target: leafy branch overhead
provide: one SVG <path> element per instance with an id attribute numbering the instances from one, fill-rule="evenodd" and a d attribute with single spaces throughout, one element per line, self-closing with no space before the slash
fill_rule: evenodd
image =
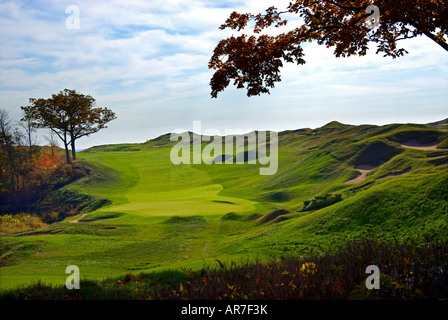
<path id="1" fill-rule="evenodd" d="M 209 68 L 215 70 L 210 82 L 212 98 L 216 98 L 219 92 L 227 88 L 231 81 L 238 88 L 246 88 L 248 97 L 265 93 L 269 93 L 269 89 L 274 87 L 276 82 L 281 81 L 280 70 L 284 62 L 296 63 L 300 65 L 305 64 L 302 43 L 314 41 L 329 48 L 333 46 L 335 57 L 347 57 L 353 55 L 363 56 L 367 53 L 369 42 L 377 45 L 377 53 L 396 58 L 409 52 L 397 45 L 399 41 L 425 35 L 448 52 L 448 0 L 297 0 L 291 2 L 285 11 L 279 11 L 274 7 L 268 8 L 264 14 L 241 14 L 234 11 L 220 28 L 223 30 L 227 28 L 240 31 L 248 27 L 249 22 L 253 23 L 253 35 L 232 36 L 218 43 L 209 62 Z M 278 28 L 286 26 L 288 21 L 281 17 L 285 14 L 298 15 L 303 23 L 300 27 L 275 35 L 260 34 L 265 29 L 271 27 Z M 371 5 L 378 6 L 380 13 L 379 25 L 372 29 L 367 23 L 372 17 L 372 13 L 365 10 Z"/>

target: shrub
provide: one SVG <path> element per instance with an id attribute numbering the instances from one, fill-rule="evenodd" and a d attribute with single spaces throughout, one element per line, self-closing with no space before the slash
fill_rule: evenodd
<path id="1" fill-rule="evenodd" d="M 9 214 L 0 216 L 0 234 L 4 234 L 9 233 L 21 231 L 29 229 L 40 229 L 48 225 L 42 221 L 38 216 L 23 213 L 13 215 Z"/>
<path id="2" fill-rule="evenodd" d="M 329 206 L 342 200 L 342 195 L 340 194 L 325 194 L 327 195 L 317 196 L 311 200 L 304 201 L 304 205 L 301 211 L 308 211 L 320 209 Z"/>

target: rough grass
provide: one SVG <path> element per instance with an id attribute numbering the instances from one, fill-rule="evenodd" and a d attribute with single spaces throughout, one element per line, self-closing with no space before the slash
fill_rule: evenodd
<path id="1" fill-rule="evenodd" d="M 17 299 L 36 300 L 59 299 L 95 299 L 210 300 L 323 300 L 375 299 L 400 300 L 419 299 L 446 300 L 448 296 L 448 243 L 444 241 L 426 242 L 420 245 L 412 241 L 400 242 L 396 241 L 386 242 L 369 239 L 347 242 L 343 248 L 329 254 L 310 256 L 298 256 L 262 262 L 248 262 L 241 264 L 233 262 L 226 264 L 218 260 L 212 265 L 207 265 L 198 271 L 185 268 L 181 271 L 168 271 L 153 273 L 128 274 L 119 278 L 113 278 L 102 281 L 85 280 L 81 282 L 79 290 L 69 290 L 62 286 L 52 286 L 39 281 L 30 285 L 2 292 L 0 299 Z M 366 269 L 372 265 L 379 267 L 379 289 L 368 289 L 366 284 L 370 275 Z"/>

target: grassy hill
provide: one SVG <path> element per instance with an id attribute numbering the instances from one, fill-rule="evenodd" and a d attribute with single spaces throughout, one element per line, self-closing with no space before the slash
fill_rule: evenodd
<path id="1" fill-rule="evenodd" d="M 275 257 L 301 256 L 334 252 L 349 241 L 368 235 L 380 236 L 384 241 L 395 239 L 399 241 L 412 237 L 416 242 L 431 239 L 446 239 L 448 234 L 448 133 L 440 128 L 440 123 L 433 125 L 394 124 L 383 126 L 366 125 L 355 126 L 332 122 L 320 128 L 279 132 L 278 172 L 270 176 L 259 175 L 260 164 L 191 164 L 173 165 L 170 160 L 170 152 L 174 144 L 167 134 L 141 144 L 125 144 L 94 147 L 79 153 L 79 157 L 94 173 L 59 190 L 60 195 L 76 193 L 104 200 L 105 205 L 89 213 L 85 212 L 41 229 L 3 235 L 0 239 L 1 288 L 11 288 L 40 279 L 55 285 L 63 285 L 66 279 L 65 268 L 69 265 L 78 265 L 83 279 L 101 279 L 131 274 L 150 273 L 187 268 L 198 270 L 208 263 L 216 265 L 216 258 L 225 263 L 253 260 L 267 261 Z M 252 145 L 233 152 L 250 154 Z"/>

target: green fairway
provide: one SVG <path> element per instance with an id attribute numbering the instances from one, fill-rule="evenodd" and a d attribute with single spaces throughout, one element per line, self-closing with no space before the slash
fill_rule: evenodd
<path id="1" fill-rule="evenodd" d="M 402 147 L 398 140 L 422 137 L 444 142 L 447 134 L 424 126 L 403 125 L 377 126 L 349 126 L 333 123 L 317 130 L 308 129 L 286 132 L 279 135 L 279 166 L 276 175 L 261 176 L 259 172 L 260 164 L 171 164 L 170 151 L 174 143 L 167 142 L 163 147 L 157 139 L 144 144 L 108 146 L 93 149 L 79 154 L 79 158 L 94 170 L 94 174 L 68 185 L 65 189 L 110 200 L 111 204 L 92 212 L 84 213 L 50 225 L 44 229 L 1 235 L 0 272 L 1 288 L 8 288 L 39 280 L 56 284 L 65 284 L 65 267 L 76 264 L 80 269 L 81 278 L 101 279 L 126 274 L 186 268 L 200 269 L 206 263 L 217 265 L 216 258 L 224 262 L 260 259 L 307 253 L 316 250 L 330 251 L 347 240 L 370 232 L 388 237 L 445 238 L 448 233 L 448 178 L 447 149 L 433 150 L 416 150 Z M 325 194 L 342 194 L 341 201 L 310 211 L 302 211 L 303 202 Z M 370 161 L 377 158 L 382 162 L 361 181 L 351 184 L 344 183 L 359 174 L 355 168 L 361 160 Z M 259 217 L 277 209 L 285 209 L 288 213 L 271 220 L 258 221 Z M 78 219 L 78 223 L 69 222 Z"/>

